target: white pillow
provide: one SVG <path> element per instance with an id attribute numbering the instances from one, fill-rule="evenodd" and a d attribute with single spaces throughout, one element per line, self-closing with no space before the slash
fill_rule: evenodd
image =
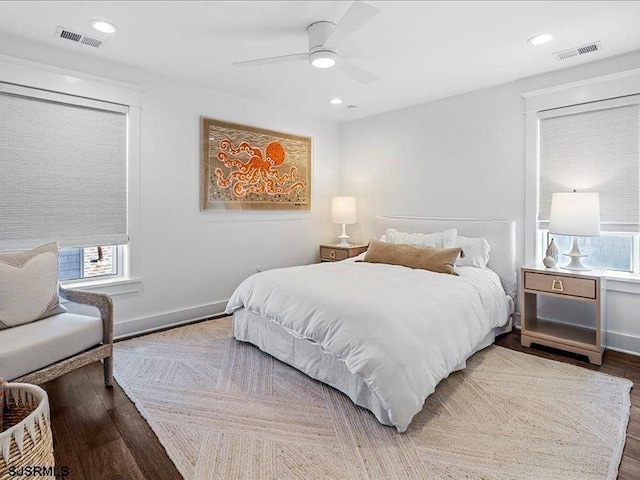
<path id="1" fill-rule="evenodd" d="M 465 254 L 464 258 L 457 257 L 456 266 L 470 266 L 485 269 L 490 259 L 490 246 L 488 242 L 485 238 L 474 238 L 458 236 L 454 246 L 462 248 Z"/>
<path id="2" fill-rule="evenodd" d="M 59 255 L 57 243 L 53 242 L 32 250 L 0 254 L 0 330 L 35 321 L 59 313 L 66 312 L 65 308 L 59 305 L 58 288 L 58 259 Z"/>
<path id="3" fill-rule="evenodd" d="M 455 247 L 455 243 L 457 235 L 457 228 L 449 229 L 442 232 L 437 232 L 428 234 L 400 232 L 395 229 L 386 229 L 385 237 L 388 243 L 409 245 L 419 247 L 451 248 Z"/>

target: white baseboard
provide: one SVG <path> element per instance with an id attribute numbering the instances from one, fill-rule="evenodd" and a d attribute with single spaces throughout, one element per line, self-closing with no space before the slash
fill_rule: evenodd
<path id="1" fill-rule="evenodd" d="M 119 339 L 138 334 L 151 332 L 158 329 L 182 324 L 203 319 L 223 313 L 227 303 L 227 299 L 215 302 L 180 310 L 176 310 L 153 315 L 135 318 L 116 323 L 114 325 L 114 338 Z"/>
<path id="2" fill-rule="evenodd" d="M 607 332 L 606 348 L 611 350 L 634 355 L 640 355 L 640 337 L 624 334 L 613 332 Z"/>

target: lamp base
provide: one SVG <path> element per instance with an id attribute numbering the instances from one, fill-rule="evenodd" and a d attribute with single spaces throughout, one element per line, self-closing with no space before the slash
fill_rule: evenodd
<path id="1" fill-rule="evenodd" d="M 590 271 L 591 269 L 582 264 L 582 259 L 588 256 L 580 251 L 578 243 L 578 237 L 574 236 L 573 238 L 572 249 L 570 252 L 563 254 L 570 258 L 570 263 L 566 265 L 561 267 L 562 269 L 576 271 Z"/>
<path id="2" fill-rule="evenodd" d="M 340 242 L 335 246 L 342 247 L 350 247 L 351 245 L 347 240 L 351 237 L 347 236 L 346 238 L 342 238 L 341 236 L 337 237 L 341 239 Z"/>
<path id="3" fill-rule="evenodd" d="M 340 239 L 340 241 L 337 245 L 337 246 L 342 247 L 347 247 L 351 246 L 348 242 L 348 241 L 350 237 L 346 232 L 346 225 L 342 223 L 342 231 L 341 235 L 338 236 L 338 239 Z"/>

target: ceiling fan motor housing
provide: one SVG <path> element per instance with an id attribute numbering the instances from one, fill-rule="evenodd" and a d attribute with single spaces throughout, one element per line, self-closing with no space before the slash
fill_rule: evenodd
<path id="1" fill-rule="evenodd" d="M 335 27 L 334 22 L 324 21 L 320 21 L 312 24 L 307 27 L 307 31 L 309 43 L 309 54 L 312 54 L 321 49 L 324 44 Z"/>
<path id="2" fill-rule="evenodd" d="M 309 42 L 309 53 L 308 60 L 315 68 L 329 68 L 335 65 L 336 61 L 337 55 L 334 51 L 323 48 L 325 42 L 335 27 L 334 23 L 326 21 L 320 21 L 312 24 L 307 27 L 307 31 Z"/>

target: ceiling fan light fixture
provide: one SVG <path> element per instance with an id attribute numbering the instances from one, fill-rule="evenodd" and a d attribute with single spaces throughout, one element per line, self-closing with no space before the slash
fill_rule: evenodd
<path id="1" fill-rule="evenodd" d="M 309 60 L 312 66 L 323 69 L 334 67 L 336 63 L 336 59 L 337 55 L 331 51 L 325 50 L 323 51 L 318 51 L 313 53 L 309 56 Z"/>

